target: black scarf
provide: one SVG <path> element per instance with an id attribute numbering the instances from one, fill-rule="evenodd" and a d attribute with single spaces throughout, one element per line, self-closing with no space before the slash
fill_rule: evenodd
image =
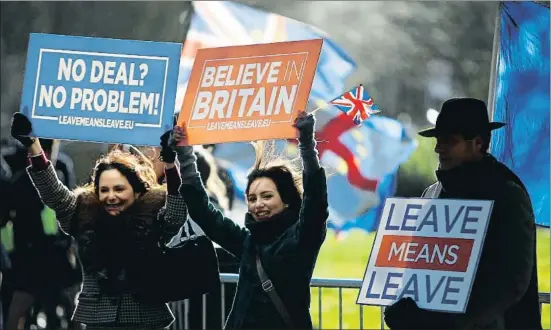
<path id="1" fill-rule="evenodd" d="M 158 233 L 155 226 L 157 214 L 164 204 L 166 197 L 166 192 L 159 189 L 152 189 L 139 198 L 126 210 L 114 217 L 108 214 L 93 192 L 85 191 L 79 194 L 78 204 L 74 222 L 79 246 L 79 253 L 85 272 L 93 275 L 100 281 L 100 285 L 105 289 L 111 288 L 117 291 L 124 289 L 124 283 L 132 276 L 128 270 L 136 269 L 136 264 L 140 264 L 140 259 L 143 254 L 155 247 L 158 240 Z"/>
<path id="2" fill-rule="evenodd" d="M 125 267 L 125 263 L 130 256 L 131 251 L 130 246 L 132 244 L 130 232 L 130 227 L 128 221 L 128 215 L 123 213 L 117 216 L 113 216 L 106 214 L 97 221 L 97 241 L 99 252 L 102 257 L 97 260 L 96 268 L 105 270 L 108 278 L 117 278 Z"/>
<path id="3" fill-rule="evenodd" d="M 488 154 L 478 161 L 468 162 L 454 168 L 447 170 L 437 170 L 436 175 L 438 179 L 442 184 L 443 190 L 443 197 L 449 194 L 463 196 L 475 197 L 484 191 L 491 190 L 495 187 L 495 183 L 509 180 L 513 181 L 523 188 L 527 192 L 526 188 L 518 176 L 505 165 L 497 160 L 492 155 Z"/>
<path id="4" fill-rule="evenodd" d="M 246 214 L 245 219 L 245 224 L 251 233 L 253 241 L 260 244 L 267 244 L 273 242 L 289 228 L 298 221 L 299 215 L 299 210 L 288 208 L 281 212 L 266 219 L 258 221 L 249 213 Z"/>

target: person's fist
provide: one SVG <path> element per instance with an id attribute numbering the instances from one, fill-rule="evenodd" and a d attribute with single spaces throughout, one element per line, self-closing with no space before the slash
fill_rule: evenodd
<path id="1" fill-rule="evenodd" d="M 170 145 L 169 141 L 172 133 L 174 131 L 170 130 L 166 132 L 160 137 L 161 142 L 160 143 L 161 148 L 160 153 L 159 159 L 163 162 L 168 163 L 174 163 L 174 162 L 176 158 L 176 153 Z"/>
<path id="2" fill-rule="evenodd" d="M 298 115 L 294 122 L 293 127 L 297 128 L 299 132 L 299 140 L 304 141 L 311 140 L 313 137 L 314 128 L 315 124 L 315 119 L 314 115 L 310 113 L 306 113 L 305 111 L 301 111 Z"/>
<path id="3" fill-rule="evenodd" d="M 32 125 L 29 119 L 23 113 L 17 112 L 12 115 L 11 132 L 12 137 L 19 141 L 24 146 L 28 148 L 35 142 L 35 138 L 30 137 L 32 130 Z"/>
<path id="4" fill-rule="evenodd" d="M 187 134 L 185 130 L 182 127 L 178 126 L 174 126 L 173 132 L 172 139 L 171 143 L 175 146 L 177 146 L 180 142 L 185 141 L 187 141 Z"/>
<path id="5" fill-rule="evenodd" d="M 176 152 L 181 163 L 185 159 L 187 159 L 191 154 L 193 157 L 193 146 L 187 145 L 187 132 L 183 127 L 179 126 L 174 126 L 171 136 L 169 140 L 169 144 Z M 177 145 L 184 141 L 184 145 Z"/>
<path id="6" fill-rule="evenodd" d="M 304 112 L 305 111 L 301 111 L 296 118 L 293 125 L 295 127 L 300 131 L 303 130 L 308 130 L 313 131 L 314 129 L 315 122 L 315 118 L 313 114 Z"/>

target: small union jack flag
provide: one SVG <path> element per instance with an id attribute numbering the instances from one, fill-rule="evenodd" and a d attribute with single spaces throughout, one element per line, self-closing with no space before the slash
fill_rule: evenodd
<path id="1" fill-rule="evenodd" d="M 347 114 L 353 120 L 356 125 L 361 126 L 362 122 L 367 119 L 372 115 L 380 112 L 379 108 L 374 104 L 373 100 L 365 90 L 362 84 L 354 88 L 333 100 L 329 103 Z"/>

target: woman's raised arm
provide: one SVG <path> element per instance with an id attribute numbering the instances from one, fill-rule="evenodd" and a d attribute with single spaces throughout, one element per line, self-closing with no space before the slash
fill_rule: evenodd
<path id="1" fill-rule="evenodd" d="M 161 220 L 162 226 L 163 236 L 166 242 L 170 241 L 170 239 L 178 233 L 180 229 L 185 223 L 188 217 L 188 211 L 184 199 L 179 193 L 179 188 L 181 184 L 181 178 L 178 169 L 175 165 L 176 153 L 168 144 L 171 131 L 169 131 L 161 136 L 161 146 L 160 159 L 165 165 L 164 169 L 167 186 L 167 194 L 165 206 L 159 213 L 159 220 Z"/>
<path id="2" fill-rule="evenodd" d="M 197 158 L 191 146 L 183 146 L 181 147 L 174 147 L 177 153 L 180 164 L 180 170 L 182 181 L 180 192 L 186 203 L 191 219 L 198 224 L 208 237 L 237 258 L 240 258 L 243 250 L 243 243 L 249 232 L 230 219 L 225 217 L 220 210 L 216 209 L 210 201 L 199 174 L 196 163 Z M 185 133 L 182 128 L 176 126 L 174 129 L 174 143 L 185 139 Z"/>
<path id="3" fill-rule="evenodd" d="M 12 136 L 28 148 L 31 165 L 26 169 L 43 203 L 50 208 L 55 211 L 57 219 L 62 230 L 71 234 L 71 223 L 77 204 L 77 196 L 70 190 L 58 179 L 56 171 L 53 165 L 46 157 L 38 139 L 30 136 L 32 129 L 31 123 L 27 117 L 21 113 L 15 113 L 13 116 L 11 131 Z"/>
<path id="4" fill-rule="evenodd" d="M 299 149 L 303 165 L 303 199 L 300 214 L 299 236 L 302 242 L 310 243 L 316 247 L 320 246 L 325 238 L 327 228 L 326 223 L 329 215 L 328 210 L 327 185 L 324 168 L 320 167 L 314 134 L 315 119 L 313 115 L 302 111 L 297 117 L 294 126 L 299 130 Z"/>

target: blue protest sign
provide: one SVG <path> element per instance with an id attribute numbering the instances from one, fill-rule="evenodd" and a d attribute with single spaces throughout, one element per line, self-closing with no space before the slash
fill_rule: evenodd
<path id="1" fill-rule="evenodd" d="M 155 42 L 41 34 L 31 34 L 29 44 L 21 106 L 21 112 L 28 116 L 33 125 L 33 134 L 39 137 L 109 143 L 125 143 L 137 145 L 159 145 L 159 136 L 172 127 L 180 57 L 182 44 L 176 43 Z"/>

